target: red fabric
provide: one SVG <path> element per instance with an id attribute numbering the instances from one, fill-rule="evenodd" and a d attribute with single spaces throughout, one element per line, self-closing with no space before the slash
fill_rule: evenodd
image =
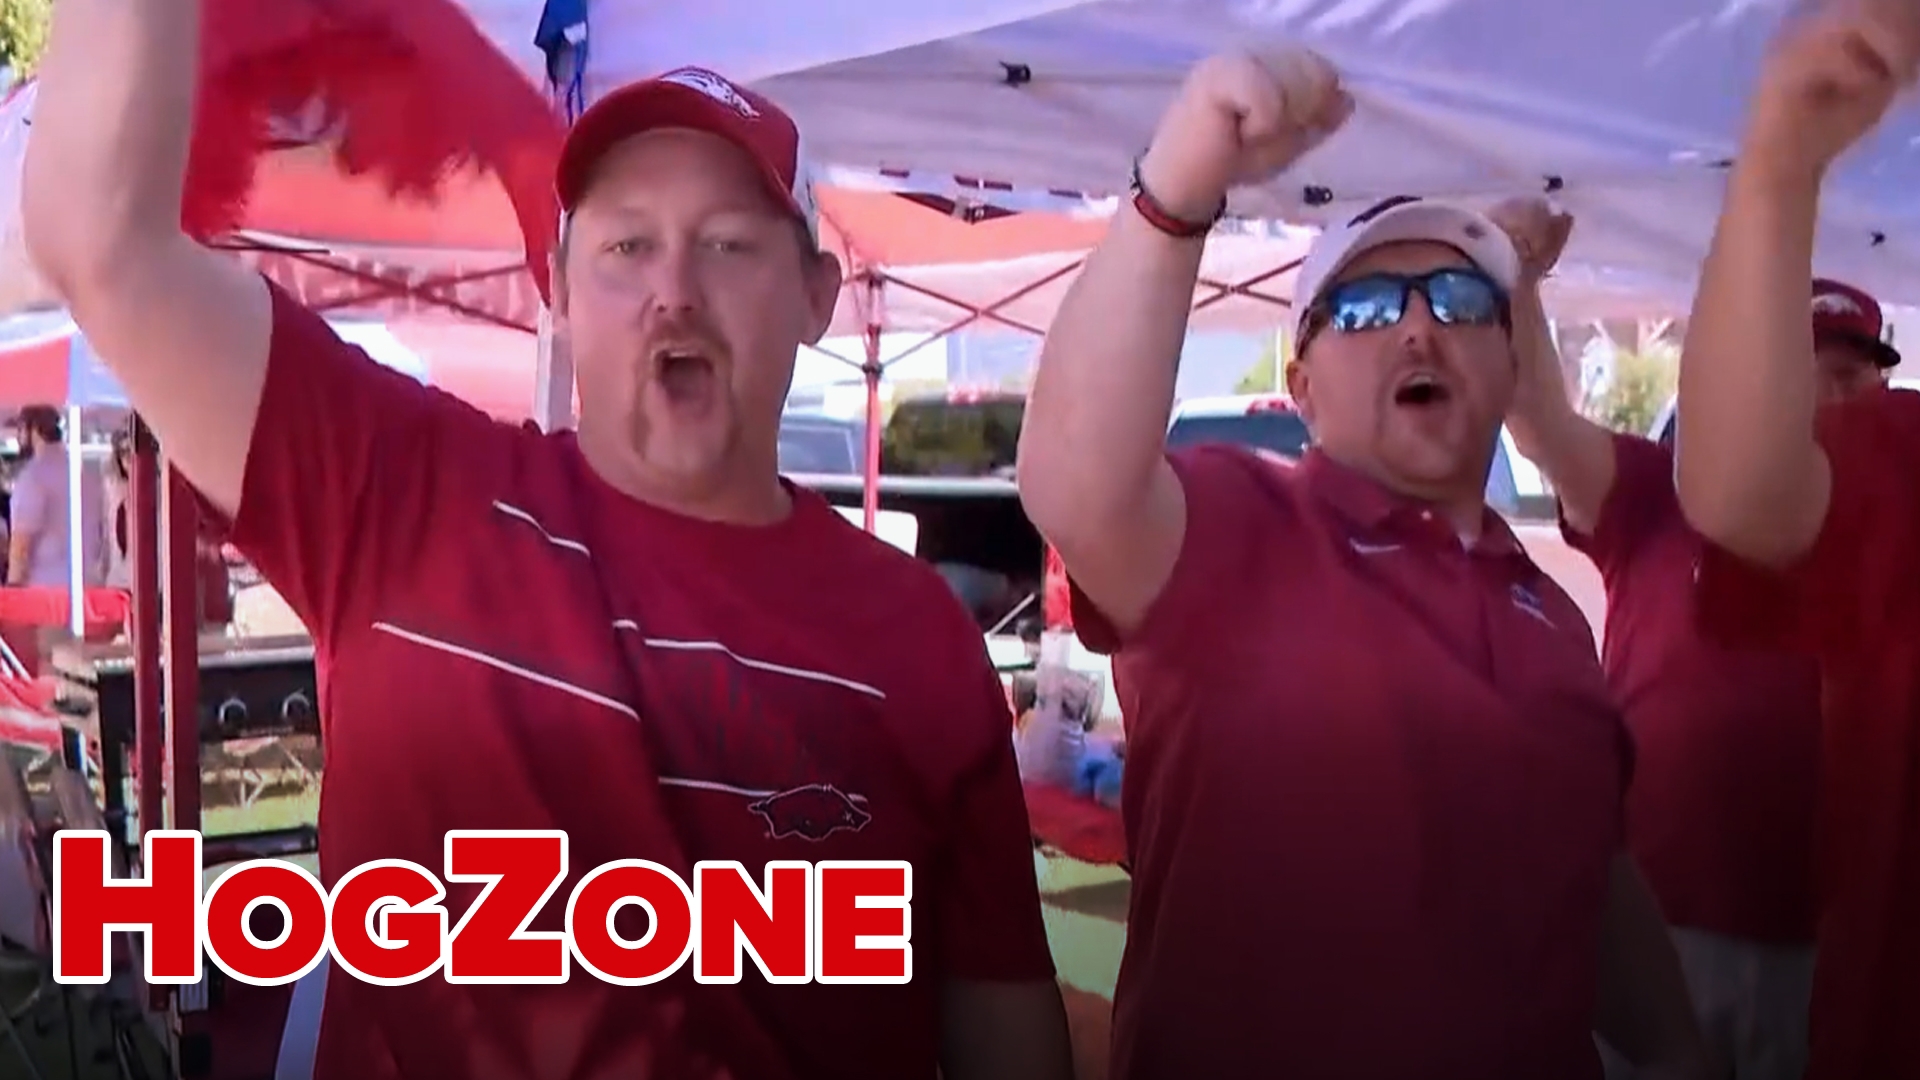
<path id="1" fill-rule="evenodd" d="M 1051 784 L 1029 783 L 1025 785 L 1025 801 L 1034 836 L 1051 847 L 1080 862 L 1119 866 L 1126 861 L 1125 832 L 1120 812 Z"/>
<path id="2" fill-rule="evenodd" d="M 1920 394 L 1891 391 L 1826 411 L 1818 430 L 1835 478 L 1826 522 L 1813 551 L 1787 574 L 1765 573 L 1711 547 L 1703 559 L 1697 594 L 1703 623 L 1730 643 L 1804 649 L 1820 659 L 1824 680 L 1818 845 L 1821 902 L 1809 1080 L 1916 1080 L 1920 1073 L 1920 903 L 1920 579 L 1910 568 L 1920 544 L 1920 495 L 1911 482 L 1911 470 L 1920 464 Z"/>
<path id="3" fill-rule="evenodd" d="M 68 589 L 54 586 L 0 587 L 0 624 L 47 627 L 67 626 L 71 617 L 71 597 Z M 105 588 L 87 588 L 82 593 L 83 619 L 90 634 L 96 631 L 117 630 L 125 624 L 131 609 L 131 595 L 125 590 Z"/>
<path id="4" fill-rule="evenodd" d="M 685 1079 L 796 1080 L 933 1075 L 942 978 L 1052 978 L 1006 706 L 972 623 L 930 569 L 847 525 L 818 497 L 796 492 L 797 513 L 778 528 L 738 531 L 669 517 L 615 494 L 588 470 L 571 438 L 497 424 L 451 397 L 370 362 L 276 290 L 274 345 L 233 541 L 314 633 L 328 746 L 319 858 L 329 880 L 373 859 L 400 858 L 439 867 L 447 828 L 562 828 L 570 835 L 570 874 L 530 930 L 559 930 L 569 892 L 587 870 L 617 858 L 650 858 L 686 875 L 695 859 L 738 859 L 755 875 L 769 859 L 904 858 L 914 861 L 914 980 L 905 986 L 768 986 L 752 968 L 740 985 L 694 985 L 688 971 L 652 987 L 620 987 L 580 975 L 558 986 L 448 985 L 438 974 L 406 988 L 329 980 L 316 1075 L 334 1077 L 659 1075 Z M 771 796 L 831 783 L 838 814 L 789 815 Z M 445 904 L 456 921 L 478 890 L 455 884 Z"/>
<path id="5" fill-rule="evenodd" d="M 558 208 L 551 183 L 565 127 L 543 93 L 494 48 L 459 5 L 447 0 L 208 0 L 202 15 L 202 80 L 183 218 L 187 231 L 203 238 L 240 226 L 259 159 L 278 145 L 275 121 L 304 115 L 316 99 L 327 102 L 328 118 L 341 123 L 335 155 L 345 174 L 377 176 L 399 198 L 432 198 L 449 172 L 479 164 L 500 178 L 525 234 L 529 269 L 545 294 L 547 258 L 557 238 Z"/>
<path id="6" fill-rule="evenodd" d="M 1166 587 L 1113 660 L 1116 686 L 1129 729 L 1124 812 L 1134 866 L 1128 949 L 1116 994 L 1114 1076 L 1123 1079 L 1269 1075 L 1280 1047 L 1290 1073 L 1303 1076 L 1414 1076 L 1573 1080 L 1602 1075 L 1591 1035 L 1602 911 L 1620 839 L 1630 752 L 1578 606 L 1538 569 L 1496 514 L 1471 553 L 1439 517 L 1313 452 L 1295 469 L 1236 447 L 1206 447 L 1172 454 L 1189 509 L 1184 544 Z M 1076 596 L 1076 623 L 1087 646 L 1109 652 L 1120 644 L 1101 613 Z"/>
<path id="7" fill-rule="evenodd" d="M 1049 544 L 1046 549 L 1044 568 L 1043 601 L 1043 618 L 1046 629 L 1071 631 L 1073 627 L 1071 584 L 1058 552 Z"/>
<path id="8" fill-rule="evenodd" d="M 1773 650 L 1728 650 L 1701 633 L 1693 617 L 1690 594 L 1703 543 L 1686 523 L 1674 492 L 1672 452 L 1648 440 L 1624 435 L 1616 437 L 1616 479 L 1591 537 L 1562 526 L 1568 544 L 1590 555 L 1608 592 L 1603 665 L 1635 739 L 1635 779 L 1627 801 L 1630 847 L 1671 924 L 1752 940 L 1799 945 L 1812 942 L 1815 922 L 1814 847 L 1819 750 L 1819 674 L 1814 660 Z"/>
<path id="9" fill-rule="evenodd" d="M 35 681 L 0 675 L 0 742 L 31 746 L 57 751 L 61 748 L 63 729 L 59 719 L 48 711 L 53 694 L 51 689 Z"/>

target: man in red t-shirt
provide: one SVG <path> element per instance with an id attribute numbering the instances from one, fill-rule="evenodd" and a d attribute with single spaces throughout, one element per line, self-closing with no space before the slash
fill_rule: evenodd
<path id="1" fill-rule="evenodd" d="M 1554 485 L 1566 541 L 1594 561 L 1608 591 L 1604 666 L 1637 747 L 1627 807 L 1628 845 L 1661 905 L 1674 937 L 1706 1035 L 1739 1078 L 1798 1080 L 1806 1069 L 1809 1003 L 1814 968 L 1816 783 L 1819 771 L 1819 676 L 1813 659 L 1784 651 L 1727 648 L 1699 630 L 1690 596 L 1704 543 L 1686 522 L 1674 491 L 1672 447 L 1632 433 L 1613 433 L 1580 415 L 1571 403 L 1536 286 L 1516 294 L 1515 329 L 1536 343 L 1522 354 L 1522 379 L 1508 423 L 1520 451 L 1539 465 Z M 1880 391 L 1900 355 L 1880 340 L 1881 312 L 1873 298 L 1838 282 L 1819 280 L 1813 286 L 1814 363 L 1823 399 L 1842 400 Z M 1526 279 L 1536 285 L 1558 259 L 1573 223 L 1535 198 L 1505 203 L 1492 213 L 1523 251 Z"/>
<path id="2" fill-rule="evenodd" d="M 695 984 L 687 968 L 656 986 L 624 987 L 577 972 L 562 985 L 473 985 L 435 973 L 408 986 L 377 985 L 336 972 L 327 984 L 314 1072 L 322 1077 L 717 1078 L 740 1080 L 1068 1077 L 1066 1025 L 1045 936 L 1005 697 L 975 627 L 931 569 L 847 524 L 825 501 L 777 476 L 777 425 L 798 347 L 825 332 L 838 294 L 839 265 L 821 250 L 797 129 L 777 105 L 710 72 L 683 69 L 609 94 L 576 123 L 557 167 L 556 188 L 567 219 L 555 271 L 555 316 L 579 372 L 578 434 L 513 428 L 376 363 L 258 275 L 186 241 L 177 228 L 197 28 L 193 4 L 68 0 L 56 20 L 25 181 L 33 253 L 170 455 L 229 527 L 228 537 L 302 617 L 314 636 L 328 743 L 319 858 L 325 884 L 374 859 L 404 859 L 439 870 L 447 829 L 561 829 L 569 836 L 569 874 L 526 930 L 561 931 L 573 885 L 592 868 L 620 859 L 651 859 L 687 876 L 695 860 L 738 860 L 757 880 L 769 860 L 898 859 L 912 862 L 914 977 L 907 985 L 774 985 L 750 967 L 738 985 Z M 480 890 L 453 882 L 443 903 L 454 926 Z"/>
<path id="3" fill-rule="evenodd" d="M 1480 214 L 1414 199 L 1392 199 L 1322 233 L 1299 271 L 1295 294 L 1297 356 L 1286 377 L 1316 443 L 1298 466 L 1224 445 L 1165 451 L 1177 359 L 1207 230 L 1233 182 L 1262 182 L 1343 121 L 1350 103 L 1324 60 L 1297 52 L 1267 64 L 1242 56 L 1215 58 L 1194 71 L 1139 165 L 1136 189 L 1059 311 L 1039 367 L 1022 436 L 1019 477 L 1028 514 L 1058 550 L 1076 588 L 1074 622 L 1087 646 L 1111 654 L 1130 740 L 1122 801 L 1135 887 L 1115 1008 L 1114 1075 L 1121 1080 L 1232 1076 L 1473 1077 L 1485 1080 L 1598 1078 L 1597 1029 L 1651 1075 L 1707 1077 L 1681 973 L 1650 896 L 1621 847 L 1621 810 L 1632 754 L 1580 610 L 1532 560 L 1482 495 L 1516 376 L 1507 308 L 1520 271 L 1512 242 Z"/>
<path id="4" fill-rule="evenodd" d="M 1808 1075 L 1812 1080 L 1913 1080 L 1920 1077 L 1920 578 L 1911 567 L 1920 533 L 1920 395 L 1893 389 L 1822 408 L 1815 369 L 1805 361 L 1816 345 L 1804 308 L 1823 179 L 1837 157 L 1874 127 L 1920 63 L 1920 26 L 1910 5 L 1873 2 L 1809 15 L 1779 43 L 1762 74 L 1690 320 L 1680 384 L 1678 496 L 1688 520 L 1709 541 L 1694 593 L 1706 628 L 1727 642 L 1797 649 L 1818 659 L 1824 688 L 1819 816 L 1820 900 Z"/>

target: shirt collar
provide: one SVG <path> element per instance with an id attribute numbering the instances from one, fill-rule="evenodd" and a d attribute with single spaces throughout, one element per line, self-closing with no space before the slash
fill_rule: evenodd
<path id="1" fill-rule="evenodd" d="M 1431 503 L 1396 492 L 1359 470 L 1335 460 L 1316 447 L 1308 450 L 1299 464 L 1310 493 L 1353 524 L 1370 531 L 1431 536 L 1452 544 L 1460 541 L 1451 524 Z M 1530 562 L 1524 547 L 1503 517 L 1484 506 L 1482 534 L 1471 549 L 1477 554 L 1519 558 Z"/>

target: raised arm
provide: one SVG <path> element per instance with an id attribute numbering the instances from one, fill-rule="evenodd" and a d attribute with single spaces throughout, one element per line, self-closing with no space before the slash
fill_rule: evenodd
<path id="1" fill-rule="evenodd" d="M 1679 398 L 1678 493 L 1687 518 L 1701 534 L 1737 556 L 1781 568 L 1810 552 L 1825 522 L 1833 488 L 1829 459 L 1815 440 L 1816 385 L 1808 302 L 1819 195 L 1826 173 L 1837 157 L 1878 123 L 1898 90 L 1912 80 L 1920 44 L 1919 16 L 1898 0 L 1863 0 L 1806 17 L 1783 37 L 1764 69 L 1693 308 L 1683 354 Z"/>
<path id="2" fill-rule="evenodd" d="M 231 516 L 238 508 L 250 438 L 264 385 L 271 333 L 271 302 L 264 281 L 238 263 L 194 244 L 180 229 L 201 26 L 201 0 L 62 0 L 55 7 L 23 178 L 22 212 L 27 245 L 33 260 L 70 307 L 75 320 L 164 444 L 170 458 L 216 508 Z"/>
<path id="3" fill-rule="evenodd" d="M 509 450 L 509 432 L 457 400 L 378 363 L 340 338 L 327 322 L 249 269 L 194 243 L 180 228 L 202 0 L 60 0 L 26 167 L 23 207 L 33 258 L 67 300 L 78 323 L 157 435 L 163 450 L 222 519 L 224 533 L 283 596 L 322 645 L 375 619 L 394 583 L 409 579 L 435 538 L 428 526 L 457 485 L 447 483 L 449 469 L 496 476 L 500 466 L 486 457 Z"/>
<path id="4" fill-rule="evenodd" d="M 1123 637 L 1137 625 L 1170 576 L 1184 540 L 1186 509 L 1181 486 L 1164 455 L 1176 373 L 1204 246 L 1204 228 L 1184 238 L 1173 222 L 1203 225 L 1213 219 L 1233 184 L 1263 180 L 1292 164 L 1344 121 L 1351 108 L 1332 68 L 1318 56 L 1298 51 L 1268 63 L 1248 56 L 1215 57 L 1197 67 L 1164 118 L 1138 170 L 1147 211 L 1124 205 L 1057 312 L 1043 349 L 1022 430 L 1018 475 L 1023 502 L 1035 526 L 1057 549 L 1081 590 Z"/>
<path id="5" fill-rule="evenodd" d="M 1581 534 L 1593 535 L 1615 481 L 1615 450 L 1612 434 L 1580 414 L 1572 402 L 1541 296 L 1541 282 L 1557 263 L 1571 232 L 1572 218 L 1553 212 L 1541 198 L 1508 200 L 1488 215 L 1512 237 L 1522 260 L 1522 278 L 1512 297 L 1513 337 L 1519 376 L 1514 404 L 1506 422 L 1520 452 L 1539 467 L 1552 484 L 1566 523 Z"/>

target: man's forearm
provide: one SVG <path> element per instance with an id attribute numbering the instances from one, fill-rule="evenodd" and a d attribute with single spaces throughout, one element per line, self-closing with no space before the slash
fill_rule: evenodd
<path id="1" fill-rule="evenodd" d="M 18 587 L 26 584 L 29 559 L 32 543 L 32 533 L 23 531 L 17 531 L 9 538 L 6 584 L 10 587 Z"/>
<path id="2" fill-rule="evenodd" d="M 1506 419 L 1517 450 L 1541 469 L 1555 490 L 1570 524 L 1590 532 L 1615 478 L 1613 444 L 1608 432 L 1580 414 L 1573 404 L 1561 366 L 1558 349 L 1537 288 L 1524 287 L 1516 290 L 1513 300 L 1513 338 L 1521 375 L 1515 406 Z"/>
<path id="3" fill-rule="evenodd" d="M 38 84 L 34 129 L 23 171 L 22 213 L 26 242 L 41 271 L 65 294 L 77 277 L 106 270 L 126 238 L 178 231 L 192 127 L 203 0 L 62 0 L 53 7 L 50 37 Z"/>
<path id="4" fill-rule="evenodd" d="M 1795 545 L 1807 540 L 1800 520 L 1784 531 L 1775 517 L 1784 508 L 1803 508 L 1809 503 L 1808 483 L 1818 467 L 1813 425 L 1816 401 L 1810 304 L 1810 279 L 1820 175 L 1805 166 L 1775 166 L 1766 154 L 1744 155 L 1729 180 L 1722 218 L 1701 276 L 1686 337 L 1679 384 L 1678 490 L 1689 520 L 1709 538 L 1747 555 L 1765 557 L 1766 536 L 1778 533 Z"/>
<path id="5" fill-rule="evenodd" d="M 1061 305 L 1051 325 L 1029 399 L 1020 455 L 1021 483 L 1031 513 L 1046 520 L 1042 531 L 1058 522 L 1104 520 L 1106 510 L 1144 490 L 1162 455 L 1188 316 L 1204 247 L 1199 240 L 1179 240 L 1159 232 L 1124 205 Z"/>

